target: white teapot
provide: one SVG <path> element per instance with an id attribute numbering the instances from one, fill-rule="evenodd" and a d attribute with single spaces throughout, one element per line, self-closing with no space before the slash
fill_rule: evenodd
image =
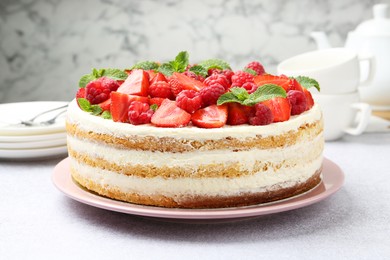
<path id="1" fill-rule="evenodd" d="M 387 16 L 388 6 L 387 4 L 378 4 L 373 6 L 373 19 L 366 21 L 357 26 L 355 30 L 348 33 L 347 39 L 345 44 L 345 48 L 356 50 L 360 54 L 369 53 L 373 55 L 375 59 L 375 74 L 373 79 L 371 85 L 364 87 L 360 87 L 359 90 L 362 101 L 366 102 L 372 105 L 375 110 L 390 110 L 390 20 Z M 330 44 L 327 37 L 324 32 L 313 32 L 311 35 L 316 42 L 319 49 L 330 48 Z M 363 76 L 367 74 L 367 69 L 363 65 L 361 68 L 361 72 Z"/>

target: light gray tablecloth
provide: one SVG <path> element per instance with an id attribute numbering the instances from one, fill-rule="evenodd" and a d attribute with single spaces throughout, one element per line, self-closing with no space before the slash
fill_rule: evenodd
<path id="1" fill-rule="evenodd" d="M 55 188 L 51 181 L 54 166 L 59 162 L 61 158 L 43 161 L 23 162 L 0 161 L 0 259 L 71 259 L 136 259 L 390 259 L 390 134 L 365 134 L 357 137 L 349 136 L 335 142 L 327 142 L 324 152 L 325 156 L 340 166 L 346 175 L 345 183 L 341 190 L 332 196 L 316 204 L 291 211 L 268 215 L 245 221 L 217 224 L 193 224 L 171 223 L 119 213 L 104 210 L 85 205 L 68 198 Z"/>

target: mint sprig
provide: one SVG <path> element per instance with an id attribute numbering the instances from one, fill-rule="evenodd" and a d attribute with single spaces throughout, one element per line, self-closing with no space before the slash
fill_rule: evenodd
<path id="1" fill-rule="evenodd" d="M 94 68 L 91 74 L 87 74 L 81 77 L 79 81 L 79 86 L 80 88 L 84 88 L 89 82 L 97 79 L 104 76 L 110 78 L 114 80 L 124 80 L 128 77 L 127 73 L 119 69 L 108 68 L 104 69 L 99 69 Z"/>
<path id="2" fill-rule="evenodd" d="M 226 69 L 231 70 L 231 68 L 229 64 L 225 61 L 220 59 L 210 59 L 203 61 L 197 64 L 203 67 L 207 71 L 210 69 L 217 69 L 224 70 Z"/>
<path id="3" fill-rule="evenodd" d="M 217 101 L 217 105 L 221 105 L 227 103 L 234 102 L 242 104 L 240 105 L 252 106 L 258 103 L 277 97 L 281 97 L 286 98 L 286 91 L 281 87 L 277 85 L 273 84 L 265 84 L 257 89 L 254 93 L 249 94 L 246 89 L 239 87 L 234 87 L 230 89 L 230 91 L 220 96 Z"/>
<path id="4" fill-rule="evenodd" d="M 174 72 L 184 72 L 186 69 L 189 63 L 189 55 L 187 51 L 182 51 L 176 56 L 174 60 L 164 63 L 158 68 L 158 72 L 160 72 L 167 76 L 171 76 Z"/>
<path id="5" fill-rule="evenodd" d="M 203 77 L 207 77 L 208 75 L 208 71 L 203 67 L 199 65 L 195 65 L 191 67 L 190 67 L 189 71 L 190 71 L 196 74 L 197 75 L 199 75 Z"/>
<path id="6" fill-rule="evenodd" d="M 158 69 L 160 65 L 156 62 L 152 61 L 140 61 L 142 62 L 138 62 L 129 69 L 131 70 L 135 69 L 152 70 L 156 70 Z"/>
<path id="7" fill-rule="evenodd" d="M 102 108 L 98 105 L 91 105 L 89 101 L 87 99 L 83 98 L 78 98 L 77 101 L 79 105 L 82 110 L 91 113 L 93 115 L 100 115 L 102 112 Z"/>
<path id="8" fill-rule="evenodd" d="M 300 85 L 306 89 L 308 89 L 312 87 L 315 87 L 319 92 L 320 90 L 320 86 L 318 82 L 316 80 L 309 77 L 303 76 L 298 76 L 294 78 L 300 83 Z"/>

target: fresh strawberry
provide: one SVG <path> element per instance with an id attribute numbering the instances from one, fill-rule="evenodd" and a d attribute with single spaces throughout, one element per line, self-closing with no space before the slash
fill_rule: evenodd
<path id="1" fill-rule="evenodd" d="M 153 115 L 154 111 L 150 108 L 149 104 L 138 101 L 132 101 L 129 106 L 128 110 L 128 114 L 129 122 L 130 123 L 134 125 L 137 125 L 150 123 L 152 115 Z"/>
<path id="2" fill-rule="evenodd" d="M 232 77 L 231 78 L 231 86 L 234 87 L 240 87 L 247 82 L 254 82 L 254 76 L 251 74 L 247 72 L 243 71 L 236 71 Z"/>
<path id="3" fill-rule="evenodd" d="M 198 91 L 204 87 L 203 83 L 197 80 L 191 78 L 183 74 L 176 72 L 174 72 L 170 78 L 169 81 L 173 93 L 176 97 L 182 90 L 193 90 Z"/>
<path id="4" fill-rule="evenodd" d="M 305 111 L 307 106 L 307 103 L 306 96 L 303 91 L 294 90 L 290 90 L 287 94 L 287 98 L 289 101 L 291 105 L 291 115 L 298 115 Z"/>
<path id="5" fill-rule="evenodd" d="M 173 97 L 173 93 L 172 93 L 170 85 L 167 82 L 163 81 L 157 81 L 149 86 L 148 90 L 148 94 L 152 97 L 156 97 L 172 99 Z"/>
<path id="6" fill-rule="evenodd" d="M 161 104 L 161 105 L 156 111 L 153 115 L 151 119 L 152 124 L 159 127 L 182 127 L 188 125 L 191 119 L 191 114 L 187 113 L 186 111 L 182 109 L 177 106 L 175 101 L 172 101 L 168 99 L 165 99 Z"/>
<path id="7" fill-rule="evenodd" d="M 309 92 L 306 88 L 302 88 L 306 98 L 306 110 L 308 110 L 312 108 L 314 104 L 314 101 L 310 91 Z"/>
<path id="8" fill-rule="evenodd" d="M 85 98 L 85 88 L 79 88 L 76 94 L 76 99 L 81 98 Z"/>
<path id="9" fill-rule="evenodd" d="M 223 105 L 219 106 L 215 105 L 212 105 L 198 110 L 192 115 L 191 119 L 193 124 L 199 127 L 204 128 L 218 128 L 223 127 L 226 123 L 228 116 L 228 109 L 227 105 Z"/>
<path id="10" fill-rule="evenodd" d="M 167 80 L 165 76 L 163 75 L 165 74 L 163 74 L 159 72 L 159 73 L 156 74 L 150 81 L 150 85 L 156 82 L 161 81 L 167 82 Z"/>
<path id="11" fill-rule="evenodd" d="M 98 104 L 102 109 L 104 111 L 109 111 L 111 106 L 111 98 L 107 99 L 107 100 L 102 102 Z"/>
<path id="12" fill-rule="evenodd" d="M 281 122 L 289 120 L 291 112 L 291 106 L 287 98 L 277 97 L 272 99 L 261 102 L 268 107 L 269 107 L 272 112 L 274 118 L 273 122 Z"/>
<path id="13" fill-rule="evenodd" d="M 155 77 L 157 73 L 155 72 L 157 71 L 151 70 L 146 70 L 144 71 L 148 74 L 148 78 L 149 82 Z"/>
<path id="14" fill-rule="evenodd" d="M 277 85 L 281 87 L 287 92 L 291 90 L 297 90 L 302 91 L 302 87 L 300 85 L 295 79 L 291 79 L 284 75 L 276 76 L 277 75 L 266 74 L 262 74 L 264 75 L 255 76 L 254 81 L 257 86 L 261 86 L 265 84 L 273 84 Z"/>
<path id="15" fill-rule="evenodd" d="M 200 93 L 193 90 L 183 90 L 177 95 L 176 100 L 177 106 L 192 114 L 193 113 L 197 110 L 201 108 L 203 103 L 202 98 L 199 94 Z"/>
<path id="16" fill-rule="evenodd" d="M 128 109 L 132 101 L 139 101 L 144 103 L 148 103 L 148 99 L 149 98 L 140 96 L 130 95 L 124 93 L 116 92 L 111 92 L 111 102 L 110 111 L 114 122 L 128 122 Z"/>
<path id="17" fill-rule="evenodd" d="M 131 73 L 127 78 L 123 84 L 117 89 L 117 93 L 118 92 L 126 94 L 142 96 L 147 96 L 148 94 L 148 90 L 149 84 L 148 73 L 145 71 L 140 69 L 136 69 L 131 71 Z"/>
<path id="18" fill-rule="evenodd" d="M 265 105 L 261 103 L 257 103 L 254 108 L 255 111 L 253 115 L 249 119 L 249 124 L 254 125 L 267 125 L 272 123 L 274 119 L 271 109 Z"/>
<path id="19" fill-rule="evenodd" d="M 149 104 L 151 105 L 156 104 L 159 108 L 161 105 L 161 104 L 165 98 L 153 97 L 155 98 L 150 98 L 149 100 Z"/>
<path id="20" fill-rule="evenodd" d="M 251 106 L 245 106 L 238 103 L 232 102 L 228 104 L 228 115 L 227 124 L 231 125 L 235 125 L 246 124 L 249 122 L 249 118 L 251 115 L 253 110 Z"/>
<path id="21" fill-rule="evenodd" d="M 261 75 L 265 73 L 265 72 L 264 68 L 262 64 L 256 61 L 252 61 L 254 62 L 251 62 L 245 66 L 245 69 L 250 69 L 256 72 L 257 75 Z"/>

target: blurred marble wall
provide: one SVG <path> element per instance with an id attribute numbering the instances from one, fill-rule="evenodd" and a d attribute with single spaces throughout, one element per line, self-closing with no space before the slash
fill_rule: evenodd
<path id="1" fill-rule="evenodd" d="M 90 72 L 91 68 L 115 67 L 127 68 L 137 61 L 150 59 L 164 61 L 171 59 L 181 50 L 189 50 L 191 62 L 213 57 L 221 58 L 229 62 L 234 69 L 239 69 L 251 60 L 260 60 L 270 72 L 274 72 L 276 64 L 285 58 L 317 48 L 309 35 L 312 30 L 324 30 L 329 34 L 331 42 L 336 46 L 342 46 L 348 31 L 353 30 L 361 21 L 372 18 L 371 8 L 373 4 L 381 2 L 390 4 L 390 0 L 225 0 L 141 0 L 0 0 L 0 103 L 19 101 L 48 100 L 71 100 L 75 94 L 79 77 Z"/>

